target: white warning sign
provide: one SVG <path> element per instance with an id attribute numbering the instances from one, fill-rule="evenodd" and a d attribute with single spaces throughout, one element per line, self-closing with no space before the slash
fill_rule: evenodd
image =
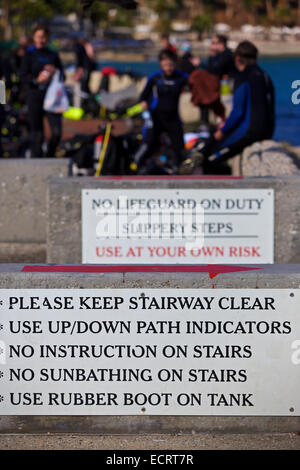
<path id="1" fill-rule="evenodd" d="M 300 416 L 300 292 L 296 290 L 163 289 L 43 290 L 12 290 L 0 290 L 0 415 L 241 415 Z"/>

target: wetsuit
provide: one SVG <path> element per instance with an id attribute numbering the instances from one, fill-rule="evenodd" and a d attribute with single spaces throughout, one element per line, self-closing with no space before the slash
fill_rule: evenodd
<path id="1" fill-rule="evenodd" d="M 165 132 L 168 135 L 175 157 L 174 165 L 178 166 L 184 157 L 184 146 L 183 127 L 179 115 L 179 99 L 182 91 L 188 83 L 188 75 L 176 70 L 171 76 L 166 76 L 161 70 L 149 76 L 145 88 L 140 97 L 140 101 L 147 101 L 152 120 L 152 124 L 147 127 L 144 131 L 144 143 L 134 161 L 140 162 L 151 155 L 159 146 L 161 133 Z"/>
<path id="2" fill-rule="evenodd" d="M 57 53 L 47 48 L 37 49 L 32 45 L 27 51 L 24 57 L 21 65 L 20 76 L 21 82 L 27 84 L 27 94 L 28 116 L 30 129 L 31 151 L 32 158 L 39 158 L 43 157 L 42 145 L 43 143 L 43 118 L 46 114 L 51 130 L 51 138 L 48 145 L 47 157 L 53 157 L 56 148 L 61 138 L 62 128 L 62 115 L 48 112 L 45 113 L 43 109 L 44 100 L 49 83 L 43 84 L 36 83 L 39 73 L 43 70 L 46 65 L 52 65 L 63 73 L 62 65 Z"/>
<path id="3" fill-rule="evenodd" d="M 202 63 L 200 68 L 213 75 L 217 77 L 221 80 L 224 75 L 228 75 L 230 78 L 234 78 L 237 71 L 235 66 L 233 54 L 227 47 L 224 51 L 216 55 L 209 56 L 207 60 Z M 213 110 L 217 116 L 220 116 L 223 120 L 225 117 L 225 107 L 223 106 L 220 97 L 211 105 L 207 106 L 200 106 L 201 110 L 201 120 L 206 123 L 210 122 L 209 121 L 209 109 Z"/>
<path id="4" fill-rule="evenodd" d="M 22 62 L 27 49 L 26 47 L 19 46 L 16 50 L 12 51 L 9 59 L 9 64 L 11 76 L 11 80 L 12 86 L 11 85 L 10 103 L 14 104 L 18 102 L 18 105 L 24 105 L 26 100 L 25 98 L 26 94 L 26 90 L 24 84 L 20 80 L 20 74 Z"/>
<path id="5" fill-rule="evenodd" d="M 196 68 L 191 61 L 191 60 L 193 56 L 192 56 L 191 52 L 185 52 L 179 61 L 178 66 L 178 70 L 189 75 L 195 70 L 196 70 L 197 66 Z"/>
<path id="6" fill-rule="evenodd" d="M 212 140 L 200 151 L 205 157 L 209 157 L 208 161 L 210 165 L 220 162 L 220 160 L 225 160 L 238 154 L 247 146 L 255 142 L 267 139 L 271 139 L 274 131 L 275 121 L 274 100 L 274 87 L 270 77 L 256 64 L 248 66 L 236 76 L 233 101 L 233 108 L 222 129 L 224 137 L 221 141 Z"/>
<path id="7" fill-rule="evenodd" d="M 235 66 L 234 61 L 233 53 L 227 48 L 222 52 L 214 56 L 210 56 L 206 62 L 205 61 L 201 67 L 208 71 L 208 72 L 218 76 L 221 79 L 225 75 L 232 77 L 236 74 L 237 71 Z"/>
<path id="8" fill-rule="evenodd" d="M 85 93 L 91 94 L 89 85 L 91 74 L 96 68 L 96 64 L 88 55 L 83 45 L 79 43 L 76 43 L 75 48 L 76 59 L 77 65 L 76 63 L 77 68 L 83 68 L 83 75 L 80 81 L 81 85 L 81 90 Z"/>

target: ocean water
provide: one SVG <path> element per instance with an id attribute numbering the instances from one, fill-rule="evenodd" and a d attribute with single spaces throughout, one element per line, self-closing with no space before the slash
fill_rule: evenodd
<path id="1" fill-rule="evenodd" d="M 295 90 L 292 89 L 292 83 L 296 80 L 300 80 L 300 57 L 275 57 L 269 58 L 265 57 L 260 59 L 259 64 L 271 77 L 274 83 L 276 94 L 276 126 L 274 138 L 279 141 L 285 141 L 289 142 L 293 145 L 300 145 L 300 104 L 296 105 L 292 103 L 292 94 Z M 158 69 L 158 62 L 100 62 L 99 67 L 107 65 L 113 66 L 122 71 L 130 69 L 135 72 L 146 75 Z"/>
<path id="2" fill-rule="evenodd" d="M 294 145 L 300 145 L 300 104 L 296 105 L 292 103 L 292 95 L 295 90 L 291 88 L 293 81 L 300 80 L 300 57 L 298 58 L 264 58 L 260 60 L 260 65 L 271 77 L 274 83 L 276 94 L 276 126 L 274 138 L 281 141 L 287 141 Z"/>

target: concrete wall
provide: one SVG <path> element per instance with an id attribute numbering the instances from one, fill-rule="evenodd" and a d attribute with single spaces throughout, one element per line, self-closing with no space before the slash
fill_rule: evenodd
<path id="1" fill-rule="evenodd" d="M 46 159 L 0 159 L 0 262 L 45 262 L 46 258 L 46 190 L 49 177 L 66 177 L 68 173 L 68 160 Z"/>
<path id="2" fill-rule="evenodd" d="M 208 272 L 190 273 L 173 272 L 169 273 L 158 272 L 140 273 L 130 273 L 126 272 L 106 273 L 100 271 L 104 269 L 99 267 L 99 273 L 56 273 L 42 272 L 38 273 L 22 272 L 23 266 L 3 265 L 0 268 L 0 288 L 106 288 L 156 288 L 203 288 L 210 289 L 214 286 L 218 288 L 269 288 L 299 288 L 300 282 L 300 265 L 269 266 L 257 266 L 255 270 L 229 273 L 220 273 L 214 279 L 210 279 Z M 0 433 L 60 433 L 65 432 L 113 434 L 148 433 L 232 432 L 237 433 L 264 432 L 298 432 L 300 428 L 300 417 L 276 417 L 200 416 L 66 416 L 0 416 Z M 58 270 L 54 265 L 52 271 Z"/>
<path id="3" fill-rule="evenodd" d="M 263 178 L 259 177 L 243 179 L 225 178 L 221 179 L 183 178 L 166 179 L 162 178 L 151 179 L 125 178 L 101 178 L 97 179 L 91 178 L 69 179 L 51 179 L 49 186 L 48 201 L 48 227 L 47 250 L 47 263 L 73 264 L 81 263 L 81 189 L 88 189 L 146 189 L 254 189 L 268 189 L 273 188 L 275 192 L 275 263 L 295 263 L 300 262 L 300 207 L 299 203 L 300 197 L 300 183 L 298 175 L 287 177 L 269 177 Z"/>

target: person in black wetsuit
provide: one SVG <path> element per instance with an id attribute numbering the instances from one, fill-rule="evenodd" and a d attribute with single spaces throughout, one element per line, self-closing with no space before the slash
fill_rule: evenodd
<path id="1" fill-rule="evenodd" d="M 232 52 L 227 46 L 228 38 L 223 35 L 216 35 L 212 37 L 210 49 L 211 53 L 207 60 L 201 64 L 201 68 L 203 68 L 209 72 L 217 76 L 221 79 L 225 74 L 229 77 L 234 77 L 237 71 L 235 66 L 234 57 Z"/>
<path id="2" fill-rule="evenodd" d="M 16 76 L 19 77 L 20 73 L 20 71 L 23 59 L 26 53 L 29 46 L 29 42 L 27 38 L 25 37 L 21 37 L 18 46 L 11 52 L 10 57 L 10 65 L 12 73 Z"/>
<path id="3" fill-rule="evenodd" d="M 160 137 L 163 132 L 167 134 L 170 140 L 175 157 L 174 167 L 178 167 L 184 158 L 184 146 L 183 127 L 179 115 L 179 100 L 181 93 L 188 83 L 188 75 L 176 70 L 176 65 L 177 55 L 168 49 L 161 51 L 159 58 L 161 69 L 149 76 L 145 87 L 140 97 L 142 108 L 149 111 L 152 117 L 148 121 L 147 128 L 144 129 L 144 141 L 134 159 L 136 164 L 139 165 L 147 158 L 159 147 Z"/>
<path id="4" fill-rule="evenodd" d="M 21 82 L 27 84 L 27 95 L 28 117 L 30 129 L 31 153 L 31 158 L 39 158 L 43 157 L 43 152 L 42 148 L 44 136 L 43 119 L 45 114 L 51 129 L 51 137 L 48 146 L 46 157 L 53 157 L 57 146 L 61 138 L 62 130 L 62 115 L 48 112 L 44 113 L 43 106 L 46 92 L 52 78 L 57 70 L 63 71 L 62 65 L 58 54 L 47 47 L 49 35 L 47 28 L 43 26 L 37 26 L 33 31 L 33 45 L 28 48 L 21 65 L 20 76 Z"/>
<path id="5" fill-rule="evenodd" d="M 181 72 L 186 73 L 189 75 L 195 70 L 196 70 L 200 63 L 200 59 L 196 57 L 192 54 L 191 47 L 189 43 L 185 43 L 181 46 L 181 50 L 183 53 L 178 62 L 178 66 L 177 67 Z"/>
<path id="6" fill-rule="evenodd" d="M 25 39 L 23 39 L 15 50 L 11 53 L 9 62 L 11 77 L 12 87 L 11 85 L 10 103 L 14 105 L 14 104 L 23 105 L 25 102 L 25 89 L 23 84 L 21 83 L 20 78 L 21 65 L 24 57 L 26 53 L 28 47 L 28 43 L 25 42 Z"/>
<path id="7" fill-rule="evenodd" d="M 74 79 L 76 81 L 80 81 L 81 87 L 81 91 L 88 94 L 92 93 L 89 86 L 91 74 L 96 68 L 96 63 L 94 49 L 91 43 L 86 39 L 84 38 L 76 42 L 74 48 L 76 56 L 76 71 Z"/>
<path id="8" fill-rule="evenodd" d="M 237 71 L 235 66 L 233 54 L 227 46 L 228 38 L 224 35 L 217 34 L 212 37 L 210 48 L 210 55 L 207 60 L 201 61 L 200 70 L 204 70 L 207 74 L 207 76 L 202 78 L 210 83 L 210 78 L 209 74 L 213 75 L 212 79 L 216 81 L 216 77 L 220 82 L 225 75 L 229 78 L 234 78 L 234 76 Z M 209 105 L 200 105 L 201 113 L 201 120 L 208 125 L 209 122 L 209 109 L 213 109 L 217 115 L 221 117 L 223 121 L 225 118 L 225 109 L 220 99 L 220 93 L 218 99 L 213 104 L 213 106 Z M 201 88 L 201 83 L 198 84 Z"/>
<path id="9" fill-rule="evenodd" d="M 267 139 L 271 139 L 274 131 L 275 123 L 275 98 L 274 87 L 271 79 L 257 64 L 258 49 L 248 41 L 243 41 L 237 48 L 235 54 L 235 63 L 239 73 L 236 75 L 234 89 L 233 108 L 223 127 L 217 131 L 209 142 L 202 148 L 198 148 L 198 152 L 184 162 L 180 170 L 180 174 L 188 174 L 192 173 L 200 161 L 204 159 L 204 168 L 208 172 L 213 171 L 219 163 L 242 152 L 244 148 L 255 142 Z"/>

